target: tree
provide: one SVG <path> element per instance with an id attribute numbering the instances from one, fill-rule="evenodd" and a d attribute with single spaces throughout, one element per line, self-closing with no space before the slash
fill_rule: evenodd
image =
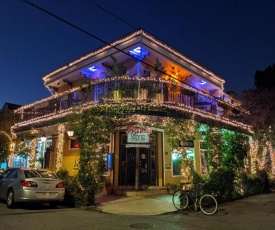
<path id="1" fill-rule="evenodd" d="M 7 157 L 8 159 L 10 152 L 11 136 L 11 127 L 15 122 L 15 117 L 13 111 L 8 109 L 2 109 L 4 110 L 0 110 L 0 161 L 1 163 L 6 162 L 7 162 Z"/>
<path id="2" fill-rule="evenodd" d="M 7 161 L 8 156 L 9 158 L 10 150 L 10 144 L 11 142 L 9 138 L 4 132 L 0 132 L 0 163 L 8 162 Z"/>
<path id="3" fill-rule="evenodd" d="M 120 77 L 126 75 L 127 71 L 127 67 L 126 67 L 125 63 L 119 63 L 115 57 L 111 55 L 112 56 L 110 56 L 113 62 L 113 65 L 111 66 L 107 64 L 103 63 L 102 64 L 106 69 L 108 72 L 106 74 L 107 76 L 112 77 Z"/>
<path id="4" fill-rule="evenodd" d="M 254 77 L 255 83 L 255 87 L 258 89 L 270 89 L 275 88 L 275 64 L 274 64 L 264 69 L 266 70 L 260 71 L 256 71 L 255 78 Z"/>
<path id="5" fill-rule="evenodd" d="M 260 144 L 264 144 L 264 136 L 268 135 L 273 144 L 274 147 L 275 145 L 275 89 L 253 89 L 244 92 L 242 100 L 244 108 L 250 112 L 245 118 L 248 123 L 253 127 L 254 134 L 254 138 L 260 141 Z M 267 130 L 270 130 L 269 135 L 267 132 Z"/>
<path id="6" fill-rule="evenodd" d="M 250 113 L 246 115 L 245 119 L 252 127 L 254 132 L 253 137 L 254 142 L 253 145 L 254 146 L 251 150 L 253 153 L 253 157 L 252 164 L 263 169 L 266 159 L 265 159 L 267 154 L 272 158 L 274 154 L 273 152 L 275 147 L 275 63 L 267 68 L 263 71 L 256 71 L 255 78 L 255 83 L 256 89 L 251 89 L 243 92 L 242 103 L 245 109 Z M 274 172 L 275 170 L 275 165 L 272 165 Z"/>

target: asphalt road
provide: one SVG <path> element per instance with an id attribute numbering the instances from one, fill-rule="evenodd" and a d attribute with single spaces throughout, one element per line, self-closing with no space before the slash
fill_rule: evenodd
<path id="1" fill-rule="evenodd" d="M 275 230 L 275 193 L 269 194 L 259 195 L 228 203 L 221 204 L 218 213 L 212 216 L 207 216 L 199 212 L 177 212 L 153 216 L 136 216 L 126 215 L 128 216 L 102 213 L 93 207 L 85 208 L 71 208 L 61 207 L 52 209 L 46 205 L 24 205 L 14 209 L 7 209 L 4 202 L 0 202 L 0 229 L 3 230 L 32 230 L 43 229 L 47 230 L 76 229 L 82 230 L 91 229 L 95 230 L 100 229 L 112 229 L 116 230 L 133 229 L 167 229 L 172 230 L 176 229 L 187 230 L 201 229 L 214 230 Z"/>

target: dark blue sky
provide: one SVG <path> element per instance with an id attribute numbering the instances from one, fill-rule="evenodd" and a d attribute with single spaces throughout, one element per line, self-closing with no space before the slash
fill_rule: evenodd
<path id="1" fill-rule="evenodd" d="M 245 89 L 252 88 L 254 84 L 254 75 L 256 70 L 263 70 L 275 62 L 275 0 L 154 0 L 29 0 L 35 4 L 51 12 L 107 42 L 110 42 L 136 29 L 141 27 L 182 53 L 226 80 L 225 91 L 233 90 L 239 93 Z M 71 61 L 105 44 L 73 28 L 20 0 L 0 0 L 0 109 L 5 102 L 20 104 L 27 104 L 51 95 L 43 85 L 42 76 Z M 124 23 L 100 8 L 96 4 L 124 20 Z"/>

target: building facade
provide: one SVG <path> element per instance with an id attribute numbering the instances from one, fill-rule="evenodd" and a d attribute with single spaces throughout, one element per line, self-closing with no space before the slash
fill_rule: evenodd
<path id="1" fill-rule="evenodd" d="M 28 166 L 35 167 L 43 167 L 55 170 L 62 168 L 66 168 L 72 176 L 78 173 L 80 153 L 77 138 L 71 131 L 70 125 L 66 118 L 75 111 L 93 110 L 114 111 L 123 117 L 115 129 L 111 131 L 107 150 L 105 155 L 107 166 L 104 175 L 109 177 L 114 186 L 132 186 L 137 189 L 150 186 L 164 186 L 169 183 L 179 183 L 182 172 L 177 160 L 181 156 L 183 148 L 188 158 L 193 159 L 194 169 L 200 174 L 207 173 L 207 165 L 201 136 L 197 134 L 191 139 L 178 137 L 177 145 L 171 145 L 171 133 L 167 132 L 167 124 L 172 120 L 193 121 L 212 126 L 217 126 L 247 134 L 251 133 L 251 127 L 243 122 L 244 111 L 239 101 L 224 92 L 224 80 L 212 72 L 187 57 L 144 30 L 140 29 L 133 32 L 99 48 L 49 73 L 43 77 L 45 87 L 51 92 L 52 96 L 21 107 L 15 111 L 19 121 L 11 128 L 18 138 L 23 139 L 29 143 L 30 151 Z M 9 165 L 13 166 L 13 156 L 11 156 Z M 83 84 L 83 80 L 88 81 L 88 85 Z M 187 134 L 192 131 L 185 128 Z"/>

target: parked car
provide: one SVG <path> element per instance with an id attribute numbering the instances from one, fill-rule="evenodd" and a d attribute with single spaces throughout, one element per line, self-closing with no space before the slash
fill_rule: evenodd
<path id="1" fill-rule="evenodd" d="M 8 209 L 15 207 L 17 203 L 24 202 L 36 202 L 43 203 L 48 202 L 52 207 L 56 206 L 59 202 L 63 201 L 65 192 L 65 187 L 64 183 L 54 172 L 47 170 L 43 169 L 21 168 L 10 168 L 3 173 L 0 177 L 0 198 L 6 201 Z"/>

